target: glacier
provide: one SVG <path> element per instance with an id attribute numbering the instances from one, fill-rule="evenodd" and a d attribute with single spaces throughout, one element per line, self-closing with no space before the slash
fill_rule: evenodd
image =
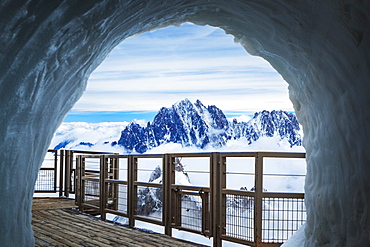
<path id="1" fill-rule="evenodd" d="M 234 37 L 249 53 L 266 59 L 289 84 L 289 95 L 304 132 L 304 145 L 307 152 L 307 174 L 305 186 L 307 214 L 307 220 L 304 230 L 300 232 L 306 246 L 370 246 L 370 178 L 370 154 L 367 147 L 370 136 L 370 45 L 370 2 L 358 0 L 297 1 L 271 0 L 248 1 L 240 0 L 198 0 L 168 1 L 162 0 L 90 1 L 3 0 L 0 4 L 0 98 L 1 110 L 0 134 L 1 138 L 0 169 L 0 241 L 3 246 L 34 246 L 31 222 L 31 203 L 34 185 L 40 165 L 55 131 L 84 90 L 89 76 L 115 46 L 127 38 L 144 32 L 186 22 L 218 27 Z"/>

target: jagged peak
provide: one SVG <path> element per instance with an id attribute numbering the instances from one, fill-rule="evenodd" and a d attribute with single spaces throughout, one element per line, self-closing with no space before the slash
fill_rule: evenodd
<path id="1" fill-rule="evenodd" d="M 206 108 L 202 102 L 201 102 L 198 98 L 194 104 L 195 105 L 200 108 Z"/>
<path id="2" fill-rule="evenodd" d="M 179 101 L 172 105 L 174 106 L 189 105 L 193 105 L 193 103 L 187 98 L 184 99 Z"/>
<path id="3" fill-rule="evenodd" d="M 130 149 L 134 149 L 138 152 L 143 152 L 154 147 L 170 142 L 178 143 L 184 146 L 196 146 L 202 149 L 208 145 L 216 147 L 220 147 L 226 144 L 227 141 L 231 139 L 246 138 L 250 143 L 257 140 L 262 136 L 268 136 L 270 137 L 278 135 L 282 138 L 288 138 L 291 145 L 301 145 L 301 139 L 299 131 L 299 124 L 294 114 L 281 110 L 265 110 L 255 113 L 253 118 L 247 122 L 227 119 L 222 110 L 214 105 L 206 106 L 198 99 L 194 104 L 186 98 L 177 102 L 170 107 L 162 107 L 153 120 L 153 122 L 149 122 L 146 127 L 142 127 L 133 121 L 126 128 L 122 133 L 135 133 L 135 138 L 122 135 L 118 143 Z"/>
<path id="4" fill-rule="evenodd" d="M 288 117 L 291 113 L 286 112 L 288 111 L 280 110 L 270 110 L 272 111 L 266 110 L 261 110 L 263 111 L 255 112 L 254 114 L 253 118 L 257 118 L 263 116 L 273 116 Z"/>
<path id="5" fill-rule="evenodd" d="M 205 108 L 206 110 L 207 108 L 198 98 L 194 103 L 187 98 L 184 99 L 179 101 L 172 105 L 172 108 L 177 109 L 189 108 L 193 108 L 197 110 L 199 112 L 203 112 Z"/>
<path id="6" fill-rule="evenodd" d="M 132 129 L 133 128 L 142 128 L 142 126 L 138 123 L 136 119 L 135 119 L 131 121 L 127 126 Z"/>

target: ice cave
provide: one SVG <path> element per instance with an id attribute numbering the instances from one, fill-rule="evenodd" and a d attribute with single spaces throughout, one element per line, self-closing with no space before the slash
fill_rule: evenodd
<path id="1" fill-rule="evenodd" d="M 361 0 L 294 1 L 280 0 L 273 1 L 269 0 L 248 1 L 240 0 L 194 0 L 172 1 L 159 0 L 103 1 L 82 1 L 4 0 L 0 2 L 0 43 L 0 93 L 1 115 L 0 130 L 1 135 L 0 172 L 0 241 L 2 246 L 34 246 L 31 224 L 31 203 L 37 172 L 55 130 L 85 89 L 87 78 L 116 45 L 132 35 L 185 22 L 220 27 L 230 34 L 251 54 L 263 57 L 278 71 L 289 84 L 289 93 L 305 135 L 304 145 L 307 151 L 307 173 L 305 190 L 308 219 L 304 231 L 299 231 L 307 246 L 370 246 L 370 153 L 367 147 L 370 133 L 370 2 Z"/>

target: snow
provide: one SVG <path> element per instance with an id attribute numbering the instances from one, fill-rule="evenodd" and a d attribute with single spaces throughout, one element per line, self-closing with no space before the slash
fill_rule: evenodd
<path id="1" fill-rule="evenodd" d="M 187 177 L 182 173 L 178 172 L 176 172 L 175 175 L 175 183 L 178 185 L 192 186 L 192 185 L 189 181 Z"/>
<path id="2" fill-rule="evenodd" d="M 303 224 L 296 232 L 296 233 L 289 238 L 289 240 L 284 243 L 281 247 L 292 247 L 305 246 L 305 232 L 304 234 L 306 224 Z"/>
<path id="3" fill-rule="evenodd" d="M 231 117 L 227 119 L 231 122 L 234 120 L 232 119 L 235 119 L 239 122 L 247 122 L 252 119 L 252 116 L 247 115 L 243 114 L 243 115 Z"/>
<path id="4" fill-rule="evenodd" d="M 0 71 L 0 134 L 2 138 L 0 158 L 0 206 L 0 241 L 3 246 L 34 246 L 31 224 L 31 204 L 33 189 L 39 167 L 55 131 L 67 113 L 82 94 L 88 77 L 118 43 L 131 36 L 147 31 L 188 22 L 219 27 L 231 34 L 249 53 L 265 58 L 283 77 L 289 84 L 289 94 L 299 120 L 304 130 L 307 155 L 306 200 L 308 217 L 305 229 L 305 246 L 369 246 L 370 213 L 370 196 L 367 192 L 370 187 L 370 153 L 367 148 L 370 137 L 370 82 L 370 68 L 369 1 L 272 1 L 268 0 L 254 1 L 234 0 L 226 1 L 158 1 L 150 0 L 139 3 L 132 1 L 115 1 L 87 2 L 83 5 L 76 1 L 51 2 L 46 6 L 38 0 L 23 1 L 19 4 L 6 0 L 0 3 L 1 20 Z"/>

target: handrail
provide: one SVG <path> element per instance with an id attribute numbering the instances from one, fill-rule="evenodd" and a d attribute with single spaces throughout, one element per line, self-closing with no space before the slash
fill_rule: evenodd
<path id="1" fill-rule="evenodd" d="M 150 154 L 119 155 L 110 153 L 63 150 L 58 151 L 54 150 L 59 166 L 60 181 L 59 193 L 68 197 L 70 193 L 75 193 L 76 204 L 81 211 L 94 210 L 102 219 L 106 219 L 106 213 L 127 217 L 130 226 L 134 226 L 137 219 L 143 221 L 164 226 L 166 235 L 172 235 L 172 228 L 212 237 L 214 246 L 221 246 L 223 240 L 254 246 L 279 246 L 286 238 L 280 231 L 293 233 L 305 220 L 304 193 L 292 193 L 268 192 L 263 190 L 263 177 L 271 175 L 276 176 L 283 176 L 284 174 L 263 173 L 264 158 L 305 158 L 305 153 L 273 152 L 225 152 Z M 176 174 L 184 168 L 179 165 L 179 158 L 189 159 L 196 158 L 201 158 L 204 162 L 208 162 L 207 171 L 192 169 L 186 171 L 203 177 L 208 173 L 209 185 L 205 186 L 177 184 L 175 180 Z M 227 188 L 226 183 L 226 176 L 254 175 L 254 191 L 250 191 Z M 159 163 L 161 180 L 154 183 L 139 180 L 139 174 L 148 173 L 152 169 L 140 167 L 141 161 L 154 158 Z M 254 172 L 243 172 L 239 171 L 227 172 L 228 158 L 245 158 L 254 161 Z M 58 179 L 56 168 L 47 168 L 43 170 L 54 170 L 54 177 Z M 274 212 L 283 212 L 289 219 L 282 219 L 280 214 Z M 120 177 L 120 171 L 124 171 L 127 177 Z M 151 210 L 141 203 L 151 204 Z M 88 167 L 88 163 L 95 163 L 93 168 Z M 280 229 L 283 224 L 290 229 Z M 119 169 L 122 165 L 127 166 L 123 169 Z M 156 195 L 150 199 L 148 195 Z M 305 176 L 299 173 L 299 177 Z"/>
<path id="2" fill-rule="evenodd" d="M 100 171 L 105 174 L 100 176 L 100 194 L 97 198 L 101 201 L 99 205 L 100 215 L 104 219 L 108 213 L 129 217 L 129 225 L 134 226 L 136 220 L 140 220 L 155 224 L 163 225 L 166 229 L 165 233 L 171 235 L 172 229 L 176 229 L 204 235 L 214 239 L 214 246 L 220 246 L 224 240 L 256 246 L 280 245 L 282 241 L 277 242 L 272 239 L 266 239 L 264 231 L 274 231 L 278 229 L 266 227 L 264 212 L 274 213 L 264 206 L 268 202 L 280 206 L 279 204 L 289 203 L 290 207 L 297 208 L 303 205 L 304 193 L 288 193 L 266 192 L 262 189 L 263 165 L 264 157 L 273 158 L 282 158 L 286 157 L 305 158 L 305 153 L 250 152 L 248 153 L 194 153 L 172 154 L 126 155 L 79 156 L 81 165 L 88 159 L 100 159 L 101 165 Z M 249 191 L 226 189 L 226 157 L 246 157 L 255 158 L 255 191 Z M 176 157 L 189 158 L 209 158 L 210 187 L 181 185 L 175 183 Z M 234 215 L 227 216 L 226 210 L 230 210 L 233 203 L 238 207 L 233 210 L 250 210 L 254 213 L 250 220 L 255 233 L 245 238 L 234 234 L 232 228 L 241 228 L 228 220 Z M 152 158 L 162 158 L 162 183 L 153 183 L 138 181 L 138 172 L 147 172 L 151 170 L 147 168 L 138 169 L 138 159 L 149 159 Z M 137 203 L 138 197 L 145 197 L 145 193 L 150 194 L 159 193 L 162 197 L 160 201 L 162 202 L 161 217 L 155 217 L 143 210 L 145 215 L 141 215 Z M 126 159 L 128 174 L 127 180 L 108 178 L 107 174 L 117 170 L 119 162 L 121 158 Z M 118 185 L 124 186 L 125 198 L 112 198 L 112 193 L 119 194 Z M 81 210 L 89 206 L 88 200 L 84 201 L 84 198 L 79 198 L 79 205 Z M 124 208 L 114 207 L 114 203 L 123 199 L 128 201 Z M 291 219 L 290 220 L 300 224 L 305 220 Z M 185 208 L 187 204 L 194 208 L 190 210 Z M 187 210 L 196 214 L 187 216 Z M 296 214 L 293 209 L 289 209 L 291 214 Z M 110 191 L 109 196 L 103 193 Z M 81 178 L 85 180 L 82 171 Z M 240 208 L 242 203 L 244 208 Z"/>

